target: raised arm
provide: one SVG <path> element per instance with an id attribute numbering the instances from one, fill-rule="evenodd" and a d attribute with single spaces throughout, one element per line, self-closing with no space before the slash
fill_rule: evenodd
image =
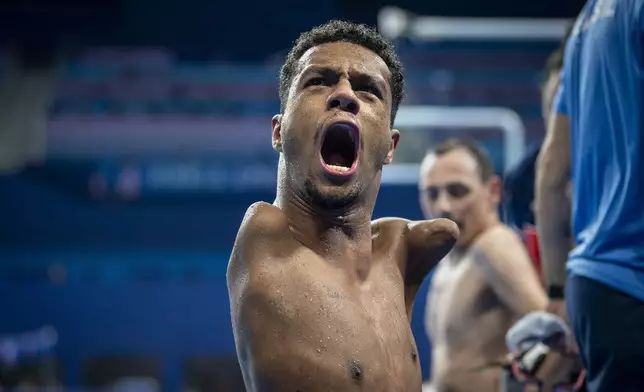
<path id="1" fill-rule="evenodd" d="M 413 221 L 397 218 L 382 218 L 372 222 L 373 249 L 374 253 L 385 254 L 390 258 L 396 260 L 400 269 L 405 287 L 405 301 L 408 315 L 410 319 L 414 300 L 419 287 L 429 272 L 452 248 L 458 236 L 458 229 L 455 223 L 446 219 L 440 219 L 429 221 Z"/>
<path id="2" fill-rule="evenodd" d="M 427 275 L 451 250 L 459 236 L 459 231 L 457 226 L 453 221 L 446 219 L 437 219 L 431 220 L 408 222 L 407 227 L 406 240 L 408 248 L 407 261 L 405 271 L 405 283 L 408 288 L 415 289 L 414 294 Z"/>
<path id="3" fill-rule="evenodd" d="M 473 255 L 476 263 L 500 300 L 508 306 L 516 317 L 522 316 L 532 311 L 545 310 L 548 303 L 545 291 L 541 285 L 534 267 L 524 246 L 519 237 L 507 227 L 500 225 L 489 230 L 473 247 Z"/>

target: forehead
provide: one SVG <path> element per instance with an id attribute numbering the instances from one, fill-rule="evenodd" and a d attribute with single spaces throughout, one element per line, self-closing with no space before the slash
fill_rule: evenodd
<path id="1" fill-rule="evenodd" d="M 428 161 L 423 165 L 424 171 L 421 175 L 421 184 L 425 187 L 431 185 L 440 185 L 451 182 L 462 182 L 472 184 L 480 181 L 480 177 L 478 163 L 470 153 L 464 149 L 459 148 L 448 152 L 439 156 L 431 156 L 427 157 Z"/>
<path id="2" fill-rule="evenodd" d="M 383 77 L 388 82 L 390 75 L 389 69 L 382 58 L 372 51 L 360 45 L 346 42 L 334 42 L 315 46 L 304 53 L 299 61 L 299 67 L 300 71 L 306 70 L 307 66 L 315 66 L 326 67 L 348 72 L 355 72 Z"/>

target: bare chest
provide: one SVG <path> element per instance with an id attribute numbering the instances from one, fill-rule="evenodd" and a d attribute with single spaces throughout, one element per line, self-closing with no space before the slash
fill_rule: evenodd
<path id="1" fill-rule="evenodd" d="M 265 287 L 259 297 L 264 314 L 261 318 L 262 330 L 252 336 L 254 348 L 269 354 L 269 364 L 282 363 L 280 367 L 269 370 L 277 383 L 287 383 L 307 391 L 350 391 L 355 390 L 384 391 L 416 391 L 420 389 L 421 377 L 417 351 L 406 312 L 403 283 L 399 272 L 382 264 L 373 267 L 367 280 L 358 284 L 349 280 L 342 270 L 318 262 L 294 263 L 271 273 L 272 287 Z"/>
<path id="2" fill-rule="evenodd" d="M 440 344 L 453 345 L 476 345 L 487 337 L 480 335 L 486 331 L 498 331 L 501 324 L 505 324 L 506 312 L 481 271 L 468 254 L 456 262 L 446 259 L 440 263 L 432 280 L 430 295 L 428 302 L 429 308 L 428 312 L 430 332 L 433 340 Z"/>

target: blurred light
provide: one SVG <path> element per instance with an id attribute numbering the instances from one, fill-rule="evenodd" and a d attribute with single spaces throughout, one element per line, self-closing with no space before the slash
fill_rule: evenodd
<path id="1" fill-rule="evenodd" d="M 378 14 L 378 26 L 381 33 L 385 36 L 394 39 L 402 35 L 408 25 L 407 18 L 408 20 L 407 13 L 403 10 L 397 7 L 384 7 Z"/>
<path id="2" fill-rule="evenodd" d="M 568 19 L 505 18 L 464 18 L 429 16 L 419 16 L 396 7 L 383 7 L 378 14 L 378 27 L 382 34 L 388 38 L 395 39 L 402 36 L 414 39 L 431 40 L 525 40 L 559 40 L 563 38 L 570 24 Z"/>

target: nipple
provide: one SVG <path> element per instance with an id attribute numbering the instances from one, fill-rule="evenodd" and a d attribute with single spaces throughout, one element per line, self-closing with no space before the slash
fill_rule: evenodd
<path id="1" fill-rule="evenodd" d="M 354 360 L 350 360 L 352 361 L 349 361 L 349 368 L 351 375 L 352 378 L 359 381 L 363 379 L 364 375 L 364 373 L 361 365 L 358 361 Z"/>

